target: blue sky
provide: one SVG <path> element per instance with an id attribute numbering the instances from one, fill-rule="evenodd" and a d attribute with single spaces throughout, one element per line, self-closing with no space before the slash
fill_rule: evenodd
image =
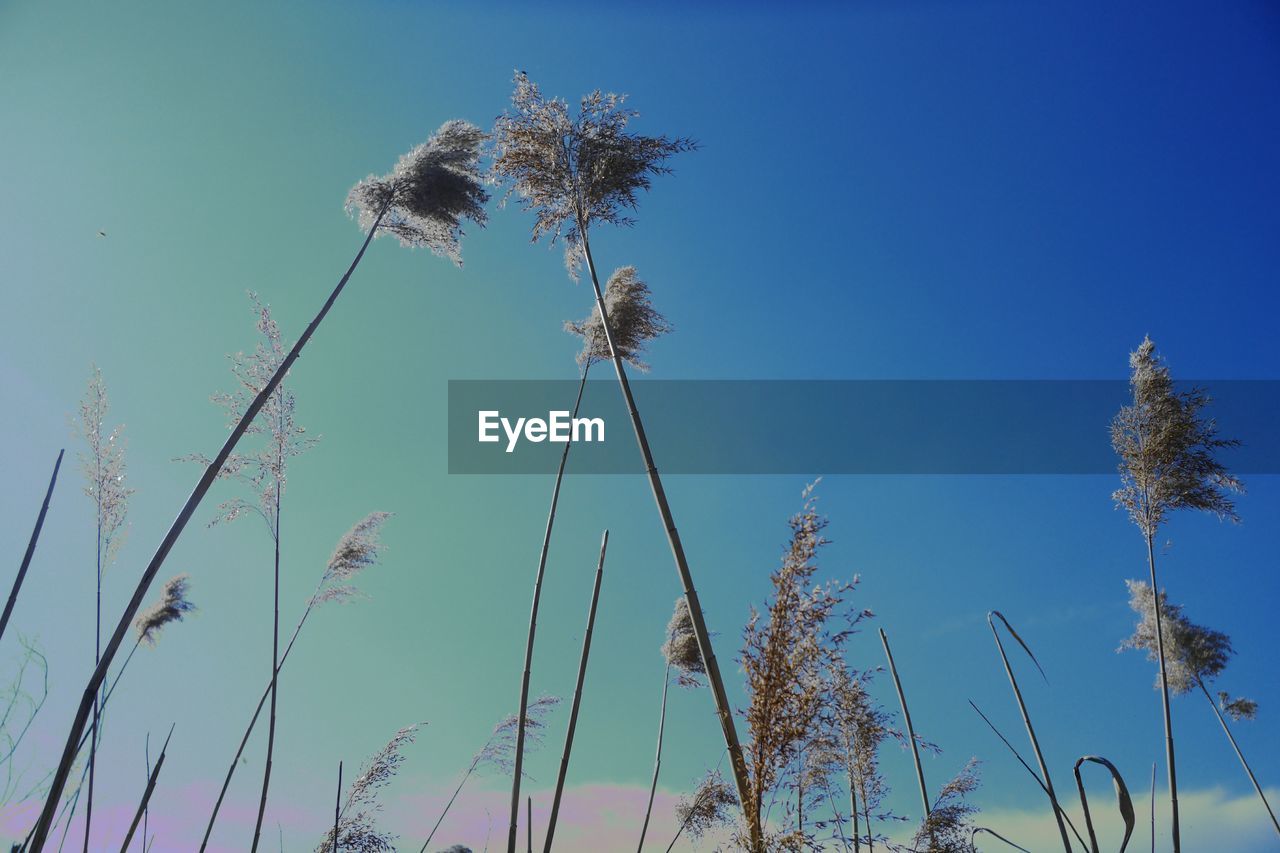
<path id="1" fill-rule="evenodd" d="M 675 328 L 649 358 L 657 378 L 1123 378 L 1128 351 L 1150 333 L 1181 377 L 1276 378 L 1280 83 L 1280 19 L 1264 4 L 1114 8 L 1111 4 L 960 4 L 541 6 L 383 3 L 80 5 L 16 2 L 0 8 L 0 112 L 5 119 L 0 236 L 1 540 L 19 556 L 48 473 L 93 361 L 101 366 L 128 438 L 134 498 L 129 539 L 108 578 L 108 613 L 117 612 L 196 474 L 170 458 L 215 447 L 225 427 L 207 396 L 230 386 L 225 354 L 254 344 L 246 288 L 260 291 L 289 335 L 297 335 L 358 246 L 359 233 L 340 208 L 347 189 L 456 116 L 487 126 L 507 103 L 513 68 L 570 101 L 594 87 L 631 93 L 639 132 L 689 135 L 701 143 L 643 198 L 636 228 L 593 235 L 600 266 L 636 265 Z M 407 722 L 431 720 L 406 766 L 387 822 L 410 837 L 496 720 L 513 709 L 532 577 L 550 485 L 546 478 L 448 477 L 443 449 L 447 379 L 573 377 L 575 341 L 558 329 L 590 308 L 588 291 L 565 278 L 559 251 L 527 244 L 531 219 L 511 205 L 464 242 L 465 269 L 379 241 L 295 372 L 299 419 L 324 440 L 294 465 L 285 507 L 285 604 L 300 605 L 339 535 L 371 509 L 392 510 L 385 566 L 367 580 L 372 600 L 318 617 L 282 690 L 282 766 L 275 785 L 288 850 L 318 838 L 333 764 L 361 760 Z M 974 754 L 987 760 L 979 804 L 994 813 L 1042 814 L 1042 802 L 964 701 L 973 697 L 1013 738 L 1018 721 L 982 615 L 998 607 L 1025 633 L 1050 677 L 1026 690 L 1060 787 L 1070 788 L 1069 764 L 1086 751 L 1111 756 L 1139 790 L 1162 747 L 1150 665 L 1113 650 L 1131 626 L 1122 581 L 1144 572 L 1142 539 L 1110 502 L 1112 477 L 829 477 L 819 491 L 832 522 L 826 572 L 864 577 L 855 599 L 879 616 L 849 650 L 856 665 L 880 664 L 875 626 L 889 631 L 919 727 L 946 752 L 927 767 L 935 786 Z M 569 694 L 600 529 L 611 528 L 611 550 L 571 783 L 629 788 L 648 780 L 661 671 L 657 647 L 678 586 L 643 479 L 580 477 L 567 484 L 539 633 L 534 689 Z M 256 528 L 190 528 L 168 567 L 191 572 L 200 615 L 174 630 L 131 676 L 104 749 L 113 766 L 136 768 L 109 795 L 128 808 L 140 787 L 142 737 L 179 723 L 156 811 L 199 813 L 268 672 L 269 546 Z M 1260 700 L 1263 716 L 1238 731 L 1263 782 L 1280 778 L 1274 648 L 1274 537 L 1280 504 L 1275 477 L 1253 477 L 1239 505 L 1244 525 L 1178 516 L 1163 533 L 1162 580 L 1194 619 L 1232 633 L 1237 652 L 1222 685 Z M 820 470 L 789 477 L 674 477 L 667 485 L 722 659 L 731 659 L 749 604 L 762 602 L 802 487 Z M 92 512 L 69 465 L 14 625 L 39 639 L 50 659 L 51 697 L 30 742 L 33 767 L 50 761 L 92 660 Z M 1265 818 L 1204 703 L 1189 696 L 1175 706 L 1182 785 L 1204 797 L 1240 798 L 1241 850 L 1266 845 Z M 677 793 L 720 755 L 708 697 L 682 693 L 672 705 L 663 786 Z M 553 778 L 562 717 L 533 765 L 535 800 Z M 900 811 L 914 807 L 908 758 L 885 758 Z M 252 800 L 259 753 L 233 796 Z"/>

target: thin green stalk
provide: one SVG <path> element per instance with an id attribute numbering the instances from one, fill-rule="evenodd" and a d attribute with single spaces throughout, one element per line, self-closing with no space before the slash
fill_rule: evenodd
<path id="1" fill-rule="evenodd" d="M 664 677 L 664 685 L 662 693 L 655 759 L 651 785 L 638 846 L 638 853 L 642 850 L 649 823 L 659 777 L 665 721 L 665 717 L 669 684 L 670 684 L 670 662 L 668 661 L 665 668 Z"/>
<path id="2" fill-rule="evenodd" d="M 279 366 L 275 373 L 246 410 L 215 457 L 211 460 L 145 569 L 83 693 L 32 839 L 32 853 L 42 852 L 76 754 L 79 739 L 88 721 L 95 697 L 106 676 L 109 665 L 143 603 L 148 590 L 182 531 L 223 469 L 228 458 L 254 418 L 282 380 L 335 302 L 363 257 L 380 224 L 390 202 L 389 196 L 387 206 L 383 207 L 351 264 L 316 315 Z"/>
<path id="3" fill-rule="evenodd" d="M 520 791 L 523 774 L 523 755 L 527 722 L 527 710 L 530 687 L 532 662 L 541 592 L 564 472 L 572 442 L 565 442 L 559 462 L 551 496 L 550 507 L 539 556 L 535 579 L 522 675 L 515 744 L 509 832 L 509 843 L 510 853 L 514 853 L 518 821 Z M 571 419 L 577 417 L 591 363 L 588 359 L 583 369 Z"/>
<path id="4" fill-rule="evenodd" d="M 56 460 L 47 490 L 36 520 L 34 528 L 0 619 L 0 639 L 2 639 L 14 609 L 19 592 L 29 569 L 48 509 L 65 450 L 60 450 Z"/>
<path id="5" fill-rule="evenodd" d="M 592 596 L 584 638 L 577 679 L 555 791 L 544 844 L 544 853 L 550 853 L 562 795 L 567 773 L 580 705 L 597 608 L 608 541 L 608 531 L 604 530 L 602 537 Z"/>

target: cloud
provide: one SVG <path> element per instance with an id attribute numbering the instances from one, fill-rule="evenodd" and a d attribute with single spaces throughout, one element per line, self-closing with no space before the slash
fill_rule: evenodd
<path id="1" fill-rule="evenodd" d="M 602 849 L 624 849 L 636 844 L 649 790 L 644 786 L 599 783 L 570 786 L 564 793 L 554 843 L 559 853 L 597 853 Z M 1218 787 L 1184 791 L 1179 800 L 1185 850 L 1229 850 L 1235 853 L 1258 853 L 1275 849 L 1276 836 L 1261 802 L 1252 792 L 1235 794 Z M 479 851 L 504 848 L 510 800 L 509 791 L 493 785 L 495 780 L 474 780 L 457 800 L 430 845 L 432 853 L 460 843 Z M 158 851 L 197 848 L 216 789 L 203 784 L 183 787 L 165 808 L 153 811 L 150 826 Z M 387 792 L 383 826 L 401 835 L 400 848 L 418 850 L 453 791 L 445 788 L 397 794 L 394 785 Z M 975 820 L 1036 852 L 1061 849 L 1056 826 L 1047 808 L 991 808 L 984 809 Z M 281 797 L 273 799 L 264 832 L 274 850 L 278 821 L 282 826 L 286 850 L 311 850 L 333 816 L 322 808 L 293 807 Z M 211 851 L 242 849 L 253 828 L 257 801 L 248 795 L 225 804 Z M 680 793 L 659 787 L 644 850 L 664 852 L 678 830 L 674 812 Z M 1116 849 L 1123 830 L 1106 781 L 1092 787 L 1090 805 L 1102 849 Z M 107 806 L 95 810 L 95 837 L 121 839 L 133 815 L 132 808 Z M 535 785 L 522 792 L 533 797 L 534 848 L 541 849 L 548 821 L 553 790 Z M 0 811 L 0 835 L 21 839 L 35 815 L 36 806 Z M 1149 795 L 1134 791 L 1138 822 L 1129 849 L 1150 850 Z M 1168 849 L 1167 794 L 1156 792 L 1158 849 Z M 1074 792 L 1070 792 L 1069 813 L 1082 835 L 1086 830 Z M 979 836 L 980 850 L 1001 850 L 999 842 Z M 906 841 L 912 832 L 905 827 L 894 834 L 894 840 Z M 1266 793 L 1271 802 L 1280 802 L 1280 789 L 1270 788 Z M 520 849 L 524 849 L 524 807 L 522 801 Z M 73 839 L 82 824 L 78 817 L 68 837 Z M 677 850 L 695 849 L 682 838 Z M 714 849 L 714 843 L 708 838 L 699 849 Z"/>
<path id="2" fill-rule="evenodd" d="M 1263 804 L 1254 792 L 1234 796 L 1221 787 L 1180 791 L 1179 809 L 1183 847 L 1188 850 L 1229 850 L 1233 853 L 1250 853 L 1276 850 L 1276 835 Z M 978 825 L 990 827 L 1020 845 L 1034 851 L 1050 851 L 1061 848 L 1060 836 L 1046 801 L 1044 809 L 985 809 L 974 819 Z M 1101 849 L 1117 849 L 1123 836 L 1123 825 L 1108 787 L 1104 782 L 1090 792 L 1090 808 Z M 1137 816 L 1137 824 L 1129 846 L 1129 850 L 1149 850 L 1151 845 L 1150 794 L 1132 792 Z M 1169 850 L 1168 791 L 1158 791 L 1156 797 L 1156 823 L 1157 849 Z M 1074 791 L 1062 792 L 1062 799 L 1075 826 L 1087 839 L 1085 822 Z M 984 845 L 979 835 L 979 849 L 1007 849 L 997 841 L 989 841 Z M 1268 800 L 1274 803 L 1280 795 L 1280 789 L 1266 790 Z"/>

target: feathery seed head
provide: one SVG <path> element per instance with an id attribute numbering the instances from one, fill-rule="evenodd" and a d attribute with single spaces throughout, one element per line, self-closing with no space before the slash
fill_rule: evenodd
<path id="1" fill-rule="evenodd" d="M 647 371 L 649 366 L 640 359 L 649 341 L 672 330 L 669 321 L 652 307 L 650 290 L 645 282 L 639 279 L 633 266 L 617 268 L 608 281 L 604 296 L 605 307 L 614 344 L 621 358 L 640 370 Z M 598 304 L 582 322 L 567 321 L 564 330 L 583 338 L 583 349 L 577 358 L 579 365 L 585 366 L 593 362 L 608 360 L 612 358 Z"/>
<path id="2" fill-rule="evenodd" d="M 1238 441 L 1219 438 L 1216 422 L 1201 412 L 1211 401 L 1202 389 L 1177 391 L 1167 366 L 1156 352 L 1154 344 L 1148 336 L 1130 357 L 1132 404 L 1121 408 L 1111 423 L 1112 445 L 1120 459 L 1121 488 L 1112 493 L 1116 504 L 1124 508 L 1145 536 L 1154 536 L 1168 511 L 1188 508 L 1212 513 L 1222 518 L 1239 521 L 1228 492 L 1244 492 L 1243 484 L 1216 459 L 1216 451 L 1240 445 Z"/>
<path id="3" fill-rule="evenodd" d="M 1259 704 L 1255 701 L 1244 697 L 1231 698 L 1228 693 L 1221 691 L 1218 694 L 1219 708 L 1235 721 L 1256 719 Z"/>
<path id="4" fill-rule="evenodd" d="M 637 209 L 639 191 L 649 189 L 652 176 L 670 172 L 665 161 L 672 155 L 697 148 L 691 139 L 643 136 L 627 132 L 627 125 L 638 113 L 624 106 L 625 96 L 595 90 L 581 99 L 577 116 L 571 118 L 566 101 L 545 97 L 523 71 L 515 73 L 511 108 L 497 119 L 492 142 L 493 174 L 522 199 L 524 209 L 535 212 L 534 241 L 547 234 L 553 244 L 558 238 L 566 241 L 566 266 L 576 280 L 584 232 L 596 221 L 628 226 L 634 222 L 625 212 Z"/>
<path id="5" fill-rule="evenodd" d="M 702 683 L 698 676 L 706 674 L 706 669 L 699 650 L 692 620 L 686 599 L 682 596 L 676 600 L 674 610 L 666 631 L 666 639 L 661 649 L 663 655 L 669 664 L 677 670 L 677 683 L 685 687 L 700 687 Z"/>
<path id="6" fill-rule="evenodd" d="M 376 564 L 385 546 L 380 539 L 381 526 L 392 514 L 387 512 L 373 512 L 352 527 L 338 542 L 323 575 L 318 589 L 311 599 L 312 607 L 331 601 L 345 602 L 360 594 L 352 581 L 363 570 Z"/>
<path id="7" fill-rule="evenodd" d="M 1221 632 L 1192 623 L 1184 614 L 1182 605 L 1169 604 L 1165 591 L 1159 593 L 1160 620 L 1165 650 L 1165 673 L 1170 689 L 1179 694 L 1189 692 L 1200 683 L 1213 680 L 1222 672 L 1234 651 L 1229 636 Z M 1143 581 L 1129 580 L 1130 607 L 1140 617 L 1133 634 L 1119 648 L 1145 650 L 1149 659 L 1158 663 L 1159 659 L 1155 604 L 1150 586 Z M 1160 685 L 1158 676 L 1155 685 L 1158 690 Z"/>
<path id="8" fill-rule="evenodd" d="M 725 782 L 718 770 L 708 774 L 702 779 L 691 797 L 680 799 L 675 809 L 677 822 L 686 828 L 691 836 L 696 839 L 700 838 L 711 829 L 729 823 L 732 818 L 731 810 L 739 803 L 733 789 Z"/>
<path id="9" fill-rule="evenodd" d="M 172 578 L 165 583 L 160 599 L 151 605 L 138 616 L 134 624 L 139 640 L 153 646 L 160 631 L 169 623 L 181 621 L 186 614 L 197 608 L 186 598 L 190 583 L 189 575 L 181 574 Z"/>
<path id="10" fill-rule="evenodd" d="M 367 231 L 377 222 L 378 231 L 395 235 L 403 246 L 427 249 L 461 266 L 462 219 L 469 219 L 483 228 L 488 219 L 484 206 L 489 198 L 480 164 L 481 145 L 486 136 L 480 129 L 465 121 L 453 120 L 444 123 L 427 141 L 402 156 L 392 171 L 381 178 L 371 175 L 354 186 L 349 193 L 345 205 L 348 214 L 357 217 L 360 227 Z"/>

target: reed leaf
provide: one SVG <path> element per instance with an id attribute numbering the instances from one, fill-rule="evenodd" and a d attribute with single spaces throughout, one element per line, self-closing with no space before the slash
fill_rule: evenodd
<path id="1" fill-rule="evenodd" d="M 1073 770 L 1089 836 L 1091 853 L 1100 853 L 1091 816 L 1086 793 L 1081 774 L 1081 765 L 1086 762 L 1091 762 L 1105 767 L 1111 775 L 1117 798 L 1117 808 L 1125 824 L 1125 833 L 1118 853 L 1124 853 L 1132 835 L 1136 822 L 1136 814 L 1130 793 L 1122 776 L 1114 764 L 1107 759 L 1099 756 L 1087 755 L 1076 760 Z"/>
<path id="2" fill-rule="evenodd" d="M 987 827 L 975 826 L 972 831 L 970 838 L 970 843 L 976 851 L 976 845 L 975 840 L 977 835 L 983 833 L 991 835 L 1009 846 L 1026 853 L 1032 853 L 996 831 Z"/>
<path id="3" fill-rule="evenodd" d="M 1059 804 L 1050 775 L 1019 686 L 1006 653 L 994 620 L 998 618 L 1031 659 L 1047 682 L 1047 678 L 1035 658 L 1030 649 L 999 611 L 990 611 L 987 620 L 997 646 L 1001 660 L 1012 689 L 1030 741 L 1038 763 L 1045 791 L 1050 801 L 1065 853 L 1072 853 L 1071 845 L 1063 818 L 1063 812 Z"/>
<path id="4" fill-rule="evenodd" d="M 0 639 L 2 639 L 14 609 L 19 592 L 25 579 L 34 554 L 50 503 L 65 450 L 60 450 L 55 462 L 54 468 L 30 538 L 0 619 Z"/>

